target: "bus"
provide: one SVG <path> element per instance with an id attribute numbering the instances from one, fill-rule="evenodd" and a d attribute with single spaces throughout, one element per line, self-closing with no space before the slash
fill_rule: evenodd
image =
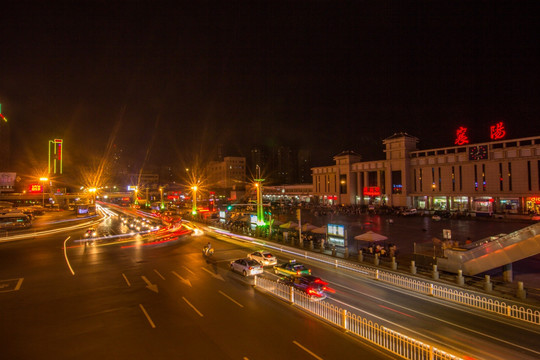
<path id="1" fill-rule="evenodd" d="M 31 217 L 25 214 L 21 213 L 7 213 L 5 214 L 0 214 L 0 229 L 17 229 L 30 228 L 32 224 Z"/>

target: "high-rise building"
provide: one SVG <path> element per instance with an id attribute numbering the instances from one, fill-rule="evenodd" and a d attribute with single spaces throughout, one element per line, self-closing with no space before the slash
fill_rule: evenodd
<path id="1" fill-rule="evenodd" d="M 297 163 L 298 165 L 297 178 L 295 182 L 301 184 L 305 184 L 312 183 L 311 168 L 311 154 L 310 150 L 304 149 L 300 149 L 298 152 Z"/>
<path id="2" fill-rule="evenodd" d="M 63 139 L 55 139 L 53 140 L 49 140 L 49 144 L 48 149 L 49 153 L 48 158 L 48 170 L 49 174 L 63 174 Z"/>
<path id="3" fill-rule="evenodd" d="M 0 103 L 0 171 L 5 171 L 10 170 L 10 130 L 8 121 L 6 117 L 2 114 L 1 105 Z"/>

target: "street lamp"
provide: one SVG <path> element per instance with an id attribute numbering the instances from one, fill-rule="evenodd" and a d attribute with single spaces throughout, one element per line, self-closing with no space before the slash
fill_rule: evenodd
<path id="1" fill-rule="evenodd" d="M 196 201 L 197 191 L 198 187 L 195 185 L 190 188 L 193 190 L 192 208 L 192 214 L 195 215 L 197 214 L 197 206 Z"/>
<path id="2" fill-rule="evenodd" d="M 46 177 L 41 177 L 39 180 L 43 183 L 42 186 L 42 207 L 44 207 L 44 183 L 48 181 L 49 179 Z"/>
<path id="3" fill-rule="evenodd" d="M 89 188 L 88 190 L 92 195 L 92 204 L 95 204 L 95 194 L 97 190 L 96 188 Z"/>
<path id="4" fill-rule="evenodd" d="M 137 205 L 138 203 L 138 186 L 136 186 L 134 192 L 134 205 Z"/>
<path id="5" fill-rule="evenodd" d="M 256 164 L 256 169 L 258 170 L 257 175 L 258 175 L 256 179 L 254 179 L 256 183 L 255 183 L 257 194 L 257 225 L 261 226 L 265 225 L 264 218 L 262 199 L 262 182 L 266 179 L 262 179 L 260 173 L 260 166 Z"/>
<path id="6" fill-rule="evenodd" d="M 159 207 L 163 210 L 165 206 L 164 207 L 163 196 L 163 187 L 159 187 L 161 202 L 161 206 Z"/>

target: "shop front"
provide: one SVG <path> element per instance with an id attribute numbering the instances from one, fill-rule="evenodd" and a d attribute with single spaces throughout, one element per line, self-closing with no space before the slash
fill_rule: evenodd
<path id="1" fill-rule="evenodd" d="M 500 212 L 513 214 L 517 214 L 519 212 L 520 200 L 519 198 L 500 198 L 499 202 L 499 206 Z"/>
<path id="2" fill-rule="evenodd" d="M 473 210 L 476 214 L 476 216 L 491 216 L 493 213 L 493 207 L 494 199 L 491 197 L 477 197 L 473 199 Z"/>
<path id="3" fill-rule="evenodd" d="M 446 196 L 442 196 L 444 197 L 433 197 L 433 210 L 447 210 L 449 209 Z"/>
<path id="4" fill-rule="evenodd" d="M 527 197 L 526 200 L 526 210 L 528 214 L 540 215 L 540 196 L 534 196 L 532 197 Z"/>
<path id="5" fill-rule="evenodd" d="M 451 203 L 450 210 L 455 211 L 468 211 L 469 209 L 468 197 L 464 196 L 457 196 L 451 198 Z"/>

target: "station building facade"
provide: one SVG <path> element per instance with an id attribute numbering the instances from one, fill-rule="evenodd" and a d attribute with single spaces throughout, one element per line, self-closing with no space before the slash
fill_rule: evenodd
<path id="1" fill-rule="evenodd" d="M 396 133 L 383 141 L 385 148 L 385 160 L 361 161 L 360 155 L 350 151 L 346 151 L 334 156 L 335 165 L 312 168 L 313 184 L 313 194 L 319 203 L 325 204 L 364 205 L 404 207 L 428 210 L 444 210 L 465 212 L 477 215 L 490 215 L 496 213 L 525 214 L 540 214 L 540 136 L 423 150 L 417 149 L 418 139 L 405 133 Z"/>

